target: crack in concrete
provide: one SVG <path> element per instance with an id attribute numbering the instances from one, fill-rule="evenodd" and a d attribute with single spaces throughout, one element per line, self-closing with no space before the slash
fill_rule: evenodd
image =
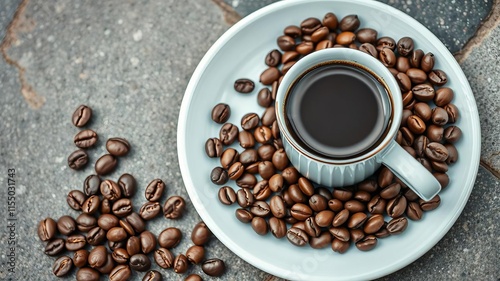
<path id="1" fill-rule="evenodd" d="M 487 170 L 494 176 L 498 179 L 500 179 L 500 172 L 495 170 L 495 169 L 492 168 L 489 164 L 482 160 L 480 160 L 480 165 Z"/>
<path id="2" fill-rule="evenodd" d="M 225 22 L 230 25 L 232 25 L 242 19 L 242 16 L 237 13 L 233 8 L 233 7 L 229 5 L 222 0 L 211 0 L 222 10 Z"/>
<path id="3" fill-rule="evenodd" d="M 491 31 L 497 27 L 500 23 L 500 0 L 495 0 L 493 3 L 492 8 L 488 16 L 485 18 L 476 32 L 467 42 L 461 50 L 454 54 L 455 59 L 460 63 L 464 62 L 473 50 L 477 47 L 490 35 Z"/>
<path id="4" fill-rule="evenodd" d="M 13 44 L 17 39 L 16 34 L 23 26 L 23 24 L 26 20 L 25 16 L 24 18 L 26 7 L 30 0 L 23 0 L 19 5 L 16 10 L 14 14 L 13 18 L 9 24 L 4 38 L 0 45 L 0 51 L 4 60 L 6 61 L 6 63 L 12 66 L 18 70 L 18 76 L 20 81 L 21 87 L 21 93 L 28 104 L 31 108 L 35 109 L 39 109 L 45 102 L 45 98 L 37 94 L 33 88 L 28 82 L 25 75 L 26 69 L 16 60 L 10 57 L 7 52 L 8 50 Z"/>

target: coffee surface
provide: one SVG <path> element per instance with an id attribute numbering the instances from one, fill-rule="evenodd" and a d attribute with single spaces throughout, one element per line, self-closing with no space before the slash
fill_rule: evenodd
<path id="1" fill-rule="evenodd" d="M 384 103 L 385 88 L 369 73 L 355 66 L 344 64 L 329 64 L 315 68 L 307 73 L 293 85 L 285 101 L 287 121 L 296 135 L 296 140 L 303 143 L 305 148 L 316 154 L 332 158 L 344 158 L 353 157 L 368 150 L 378 143 L 385 130 L 386 124 L 387 107 Z"/>

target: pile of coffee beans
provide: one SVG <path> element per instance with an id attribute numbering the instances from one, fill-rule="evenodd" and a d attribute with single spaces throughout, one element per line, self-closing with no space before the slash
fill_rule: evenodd
<path id="1" fill-rule="evenodd" d="M 414 48 L 413 38 L 405 37 L 396 40 L 388 36 L 378 37 L 378 32 L 371 28 L 359 28 L 361 23 L 357 15 L 348 15 L 339 20 L 335 14 L 327 13 L 322 20 L 312 17 L 301 22 L 299 26 L 292 25 L 284 28 L 283 34 L 277 38 L 278 49 L 270 50 L 264 59 L 267 68 L 260 75 L 260 83 L 264 85 L 257 93 L 257 103 L 266 109 L 260 115 L 253 112 L 241 114 L 241 124 L 226 123 L 232 113 L 229 104 L 221 103 L 214 106 L 211 113 L 212 121 L 222 125 L 218 137 L 210 137 L 205 144 L 205 150 L 208 157 L 220 159 L 220 166 L 214 168 L 210 175 L 211 181 L 220 187 L 218 197 L 221 203 L 227 205 L 238 204 L 235 214 L 238 220 L 249 224 L 258 235 L 265 235 L 269 232 L 277 238 L 287 238 L 293 245 L 317 248 L 331 247 L 334 252 L 345 253 L 353 243 L 360 251 L 372 250 L 377 244 L 378 239 L 402 233 L 407 227 L 409 219 L 415 221 L 421 220 L 425 212 L 437 208 L 441 202 L 439 194 L 427 202 L 421 199 L 388 169 L 383 167 L 371 177 L 354 186 L 331 189 L 317 185 L 301 175 L 290 163 L 283 148 L 275 113 L 274 100 L 283 75 L 301 58 L 313 52 L 327 48 L 352 48 L 366 53 L 380 60 L 395 77 L 400 87 L 404 106 L 403 117 L 396 141 L 434 175 L 444 189 L 449 183 L 448 166 L 458 161 L 458 153 L 454 143 L 461 138 L 461 129 L 454 124 L 459 117 L 458 109 L 453 103 L 454 91 L 446 86 L 447 76 L 444 71 L 434 68 L 436 58 L 432 53 Z M 252 79 L 242 78 L 235 81 L 233 90 L 244 95 L 253 93 L 256 86 Z M 235 181 L 239 189 L 235 190 L 227 184 L 229 180 Z"/>
<path id="2" fill-rule="evenodd" d="M 76 279 L 80 281 L 100 280 L 101 275 L 108 275 L 110 281 L 127 280 L 132 276 L 132 271 L 147 272 L 142 280 L 163 280 L 163 276 L 159 271 L 151 270 L 152 260 L 162 269 L 172 268 L 177 274 L 184 274 L 191 265 L 201 264 L 202 271 L 209 276 L 221 276 L 225 271 L 225 262 L 216 258 L 206 259 L 204 246 L 213 235 L 203 222 L 199 222 L 193 229 L 191 235 L 192 246 L 185 253 L 173 254 L 173 249 L 180 244 L 183 235 L 180 229 L 173 227 L 166 228 L 157 236 L 147 230 L 147 222 L 157 217 L 162 213 L 165 218 L 174 220 L 182 217 L 187 204 L 181 196 L 171 196 L 161 206 L 160 201 L 166 192 L 168 186 L 160 179 L 154 179 L 145 187 L 144 196 L 147 201 L 137 211 L 131 199 L 138 190 L 137 182 L 134 176 L 128 173 L 122 174 L 117 181 L 110 179 L 102 179 L 100 175 L 107 174 L 114 170 L 117 157 L 125 156 L 130 150 L 130 143 L 122 138 L 111 138 L 106 143 L 106 148 L 110 154 L 105 155 L 98 160 L 95 165 L 96 174 L 88 175 L 84 181 L 82 190 L 71 190 L 65 199 L 69 207 L 81 213 L 75 218 L 69 215 L 62 216 L 57 221 L 49 217 L 40 221 L 37 230 L 40 240 L 45 242 L 45 254 L 57 257 L 52 268 L 54 276 L 61 277 L 67 275 L 73 268 L 77 268 Z M 97 133 L 87 129 L 82 131 L 75 136 L 75 144 L 82 149 L 93 146 L 97 140 Z M 73 124 L 78 127 L 84 126 L 90 119 L 92 111 L 88 106 L 82 105 L 73 114 Z M 69 164 L 81 169 L 88 158 L 84 150 L 80 150 L 74 155 L 84 155 L 80 157 L 70 157 Z M 191 274 L 185 280 L 202 280 L 202 276 Z"/>

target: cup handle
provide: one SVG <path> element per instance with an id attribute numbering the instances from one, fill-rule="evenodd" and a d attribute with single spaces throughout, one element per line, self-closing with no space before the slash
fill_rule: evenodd
<path id="1" fill-rule="evenodd" d="M 378 161 L 382 163 L 421 198 L 426 201 L 430 200 L 439 193 L 441 189 L 441 185 L 433 175 L 398 144 L 393 140 L 389 145 Z"/>

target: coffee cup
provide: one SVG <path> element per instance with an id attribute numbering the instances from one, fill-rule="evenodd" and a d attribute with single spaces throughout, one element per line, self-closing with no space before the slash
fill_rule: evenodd
<path id="1" fill-rule="evenodd" d="M 347 48 L 331 48 L 315 52 L 304 57 L 294 64 L 284 76 L 277 93 L 275 106 L 278 125 L 282 136 L 283 146 L 289 159 L 299 172 L 309 179 L 323 186 L 336 187 L 351 186 L 367 178 L 383 165 L 390 170 L 422 199 L 428 201 L 440 192 L 441 186 L 433 175 L 395 141 L 401 121 L 403 108 L 401 91 L 396 80 L 387 68 L 375 58 L 363 52 Z"/>

